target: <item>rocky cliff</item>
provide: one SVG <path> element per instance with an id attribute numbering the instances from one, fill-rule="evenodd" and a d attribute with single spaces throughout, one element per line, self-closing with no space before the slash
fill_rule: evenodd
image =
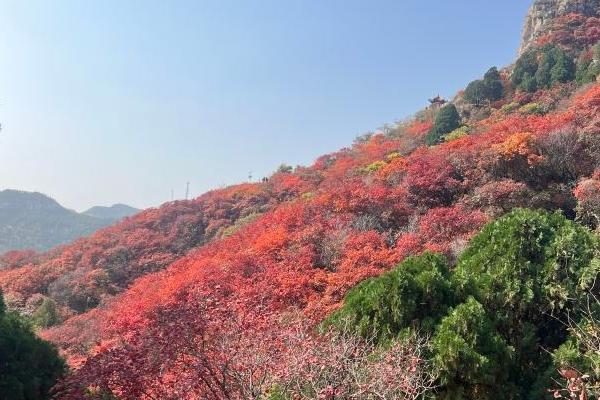
<path id="1" fill-rule="evenodd" d="M 596 16 L 600 15 L 600 0 L 535 0 L 529 11 L 525 21 L 523 32 L 521 45 L 519 49 L 519 54 L 522 54 L 546 29 L 550 21 L 559 16 L 571 13 L 577 13 L 589 16 Z"/>

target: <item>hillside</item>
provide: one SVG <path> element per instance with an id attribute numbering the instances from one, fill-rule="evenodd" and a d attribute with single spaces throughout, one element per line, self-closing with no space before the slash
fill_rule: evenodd
<path id="1" fill-rule="evenodd" d="M 45 301 L 57 304 L 59 316 L 41 335 L 59 346 L 76 371 L 57 388 L 60 398 L 177 399 L 352 399 L 346 390 L 370 390 L 381 397 L 363 395 L 358 399 L 421 399 L 413 384 L 434 391 L 426 373 L 428 356 L 438 368 L 436 399 L 547 398 L 561 360 L 568 359 L 571 367 L 594 369 L 576 357 L 578 342 L 560 320 L 577 312 L 586 291 L 599 295 L 595 280 L 600 268 L 598 229 L 600 208 L 600 26 L 598 1 L 536 0 L 527 18 L 520 58 L 510 68 L 490 70 L 445 105 L 435 104 L 387 131 L 358 138 L 351 147 L 320 157 L 312 166 L 281 170 L 263 182 L 243 184 L 205 194 L 197 199 L 170 203 L 143 212 L 67 246 L 36 256 L 15 252 L 5 259 L 0 284 L 11 307 L 36 315 Z M 310 329 L 324 322 L 343 325 L 344 314 L 367 341 L 366 345 L 343 332 L 317 335 Z M 434 338 L 423 353 L 417 352 L 423 342 L 415 339 L 407 350 L 398 344 L 415 329 Z M 355 369 L 353 358 L 358 356 L 369 370 Z M 340 376 L 369 381 L 333 383 Z M 396 390 L 382 395 L 377 384 Z"/>
<path id="2" fill-rule="evenodd" d="M 115 204 L 109 207 L 103 206 L 95 206 L 83 212 L 82 214 L 91 216 L 97 218 L 107 219 L 113 221 L 117 221 L 122 219 L 136 214 L 142 210 L 123 204 Z"/>
<path id="3" fill-rule="evenodd" d="M 45 298 L 52 298 L 59 307 L 62 321 L 95 307 L 120 292 L 141 276 L 164 268 L 194 248 L 208 242 L 214 238 L 226 237 L 276 204 L 301 191 L 303 186 L 310 183 L 283 175 L 261 184 L 244 184 L 208 193 L 194 200 L 167 203 L 159 208 L 145 210 L 112 226 L 100 230 L 91 236 L 52 250 L 44 254 L 32 254 L 28 252 L 9 252 L 1 258 L 5 269 L 0 269 L 0 286 L 5 292 L 7 301 L 12 307 L 27 313 L 33 313 Z"/>
<path id="4" fill-rule="evenodd" d="M 63 207 L 54 200 L 40 193 L 34 193 L 11 190 L 0 191 L 0 254 L 11 250 L 30 249 L 40 251 L 47 250 L 58 245 L 70 242 L 78 238 L 89 235 L 98 229 L 110 224 L 114 220 L 99 218 L 89 215 L 83 215 Z"/>

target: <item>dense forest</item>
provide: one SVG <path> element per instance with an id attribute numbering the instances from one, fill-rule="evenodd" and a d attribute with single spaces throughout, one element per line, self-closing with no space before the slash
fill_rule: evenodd
<path id="1" fill-rule="evenodd" d="M 597 398 L 600 394 L 599 264 L 600 260 L 600 7 L 589 13 L 558 12 L 526 43 L 514 64 L 505 68 L 491 67 L 448 102 L 439 98 L 409 119 L 357 138 L 352 146 L 321 157 L 310 167 L 281 166 L 270 178 L 209 192 L 194 200 L 173 202 L 141 213 L 83 239 L 44 253 L 10 252 L 1 257 L 0 282 L 8 312 L 1 308 L 0 317 L 14 322 L 28 339 L 34 331 L 58 348 L 70 367 L 68 371 L 53 354 L 52 366 L 40 366 L 56 384 L 40 386 L 41 396 L 9 395 L 8 399 L 152 399 L 262 400 L 499 399 Z M 10 373 L 21 386 L 31 378 Z"/>

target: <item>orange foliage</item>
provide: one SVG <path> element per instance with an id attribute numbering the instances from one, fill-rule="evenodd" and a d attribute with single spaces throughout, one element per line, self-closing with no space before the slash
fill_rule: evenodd
<path id="1" fill-rule="evenodd" d="M 538 155 L 534 154 L 534 150 L 532 147 L 533 134 L 526 132 L 512 134 L 504 141 L 502 143 L 492 146 L 492 149 L 497 152 L 498 155 L 508 160 L 511 160 L 518 157 L 525 157 L 530 165 L 540 161 L 541 157 Z"/>
<path id="2" fill-rule="evenodd" d="M 424 136 L 430 131 L 433 126 L 433 122 L 431 121 L 421 121 L 415 120 L 406 130 L 407 133 L 413 136 L 419 137 L 423 137 Z"/>

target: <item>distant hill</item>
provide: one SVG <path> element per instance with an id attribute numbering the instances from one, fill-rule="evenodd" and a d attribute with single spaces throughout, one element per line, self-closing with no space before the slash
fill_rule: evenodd
<path id="1" fill-rule="evenodd" d="M 83 212 L 82 214 L 97 218 L 101 218 L 116 221 L 121 219 L 125 217 L 131 216 L 137 214 L 140 210 L 130 206 L 123 204 L 115 204 L 109 207 L 103 206 L 96 206 L 89 209 Z"/>
<path id="2" fill-rule="evenodd" d="M 11 190 L 0 191 L 0 254 L 10 250 L 29 249 L 40 251 L 47 250 L 57 245 L 67 243 L 81 237 L 86 236 L 101 228 L 111 224 L 116 220 L 121 218 L 116 215 L 136 210 L 126 206 L 110 207 L 104 213 L 111 216 L 106 218 L 88 214 L 81 214 L 62 206 L 52 198 L 40 193 Z"/>

